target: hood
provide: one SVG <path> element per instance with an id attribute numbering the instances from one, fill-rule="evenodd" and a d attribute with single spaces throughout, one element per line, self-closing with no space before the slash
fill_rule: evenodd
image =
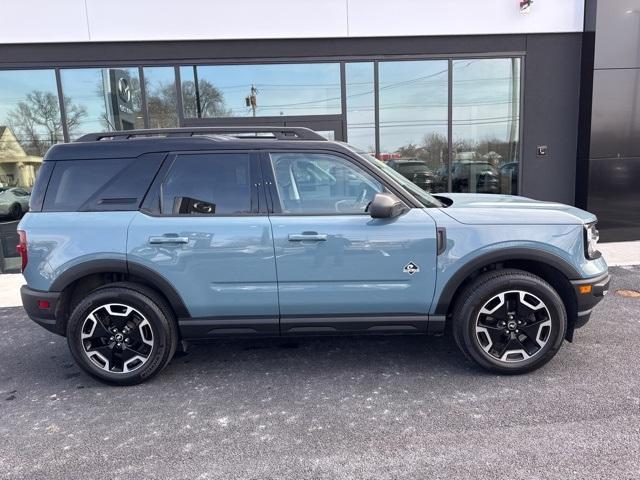
<path id="1" fill-rule="evenodd" d="M 584 224 L 596 221 L 595 215 L 572 206 L 559 203 L 540 201 L 524 197 L 507 195 L 459 193 L 444 193 L 435 195 L 450 205 L 442 211 L 459 222 L 467 224 Z"/>

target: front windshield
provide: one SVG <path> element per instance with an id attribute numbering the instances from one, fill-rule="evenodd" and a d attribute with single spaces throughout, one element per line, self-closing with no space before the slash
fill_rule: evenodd
<path id="1" fill-rule="evenodd" d="M 349 149 L 368 160 L 375 166 L 398 183 L 407 190 L 426 207 L 442 207 L 445 205 L 434 197 L 426 192 L 395 170 L 365 151 L 361 149 L 348 144 L 345 144 Z"/>

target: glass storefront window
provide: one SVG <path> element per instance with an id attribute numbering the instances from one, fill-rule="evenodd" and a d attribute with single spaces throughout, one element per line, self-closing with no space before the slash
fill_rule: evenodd
<path id="1" fill-rule="evenodd" d="M 316 63 L 310 64 L 220 65 L 216 66 L 184 66 L 180 68 L 184 113 L 186 118 L 265 117 L 321 115 L 339 115 L 341 111 L 340 67 L 338 63 Z"/>
<path id="2" fill-rule="evenodd" d="M 63 132 L 54 70 L 0 70 L 0 272 L 20 272 L 21 260 L 16 250 L 18 238 L 16 228 L 18 221 L 27 210 L 35 177 L 42 164 L 42 157 L 53 144 L 63 141 Z"/>
<path id="3" fill-rule="evenodd" d="M 444 60 L 426 60 L 424 61 L 392 61 L 379 63 L 379 87 L 380 155 L 382 160 L 407 160 L 423 162 L 425 166 L 421 175 L 428 178 L 429 191 L 440 192 L 447 190 L 448 172 L 447 136 L 448 116 L 448 62 Z"/>
<path id="4" fill-rule="evenodd" d="M 62 91 L 65 97 L 67 124 L 70 139 L 73 140 L 86 133 L 104 131 L 118 131 L 144 127 L 141 103 L 140 84 L 137 68 L 117 68 L 66 69 L 61 70 Z"/>
<path id="5" fill-rule="evenodd" d="M 477 59 L 457 60 L 453 61 L 453 99 L 452 103 L 453 153 L 451 172 L 452 190 L 458 192 L 518 194 L 520 74 L 520 58 L 502 58 L 500 59 Z"/>
<path id="6" fill-rule="evenodd" d="M 144 67 L 143 71 L 144 75 L 145 88 L 149 125 L 150 128 L 174 128 L 179 126 L 177 104 L 176 99 L 175 72 L 173 67 Z"/>
<path id="7" fill-rule="evenodd" d="M 358 62 L 356 63 L 347 63 L 345 67 L 346 87 L 346 110 L 347 134 L 349 143 L 371 153 L 375 153 L 375 115 L 374 82 L 374 67 L 372 62 Z"/>

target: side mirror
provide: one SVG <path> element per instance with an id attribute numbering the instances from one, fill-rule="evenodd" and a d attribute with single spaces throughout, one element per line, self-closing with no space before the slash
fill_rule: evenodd
<path id="1" fill-rule="evenodd" d="M 371 217 L 374 218 L 393 218 L 398 216 L 405 212 L 405 205 L 395 196 L 389 193 L 377 193 L 369 205 L 368 209 Z"/>

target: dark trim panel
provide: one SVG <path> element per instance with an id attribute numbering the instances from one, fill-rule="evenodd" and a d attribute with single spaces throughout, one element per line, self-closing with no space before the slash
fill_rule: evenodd
<path id="1" fill-rule="evenodd" d="M 19 68 L 55 65 L 61 67 L 120 65 L 146 66 L 167 64 L 220 63 L 238 63 L 256 61 L 277 63 L 295 60 L 315 60 L 328 61 L 332 59 L 351 60 L 364 60 L 382 56 L 414 56 L 418 55 L 445 56 L 452 54 L 468 55 L 504 54 L 520 54 L 526 50 L 526 35 L 519 34 L 509 35 L 437 36 L 300 39 L 217 40 L 60 43 L 4 44 L 0 68 Z"/>
<path id="2" fill-rule="evenodd" d="M 580 278 L 580 272 L 562 258 L 556 255 L 542 251 L 523 248 L 509 248 L 498 251 L 485 254 L 463 265 L 451 278 L 444 287 L 440 296 L 434 313 L 437 315 L 447 315 L 450 305 L 460 285 L 474 272 L 488 265 L 499 262 L 524 260 L 528 261 L 532 261 L 550 266 L 558 270 L 568 279 L 573 279 Z"/>
<path id="3" fill-rule="evenodd" d="M 588 209 L 589 166 L 591 135 L 592 109 L 594 75 L 595 53 L 596 21 L 597 0 L 585 0 L 584 27 L 582 38 L 580 76 L 580 85 L 577 154 L 575 189 L 575 206 L 584 209 Z"/>
<path id="4" fill-rule="evenodd" d="M 128 273 L 126 260 L 120 260 L 110 259 L 108 260 L 93 260 L 82 263 L 69 268 L 59 275 L 50 286 L 49 291 L 54 292 L 60 292 L 76 280 L 85 276 L 98 273 Z"/>
<path id="5" fill-rule="evenodd" d="M 207 339 L 230 336 L 237 337 L 262 335 L 271 336 L 279 336 L 278 317 L 265 316 L 263 317 L 241 318 L 233 317 L 191 318 L 186 317 L 178 319 L 178 324 L 181 336 L 185 339 Z"/>
<path id="6" fill-rule="evenodd" d="M 429 321 L 429 315 L 386 315 L 382 316 L 360 315 L 351 315 L 347 316 L 289 316 L 282 317 L 280 321 L 281 335 L 312 334 L 373 334 L 396 333 L 427 333 Z"/>

